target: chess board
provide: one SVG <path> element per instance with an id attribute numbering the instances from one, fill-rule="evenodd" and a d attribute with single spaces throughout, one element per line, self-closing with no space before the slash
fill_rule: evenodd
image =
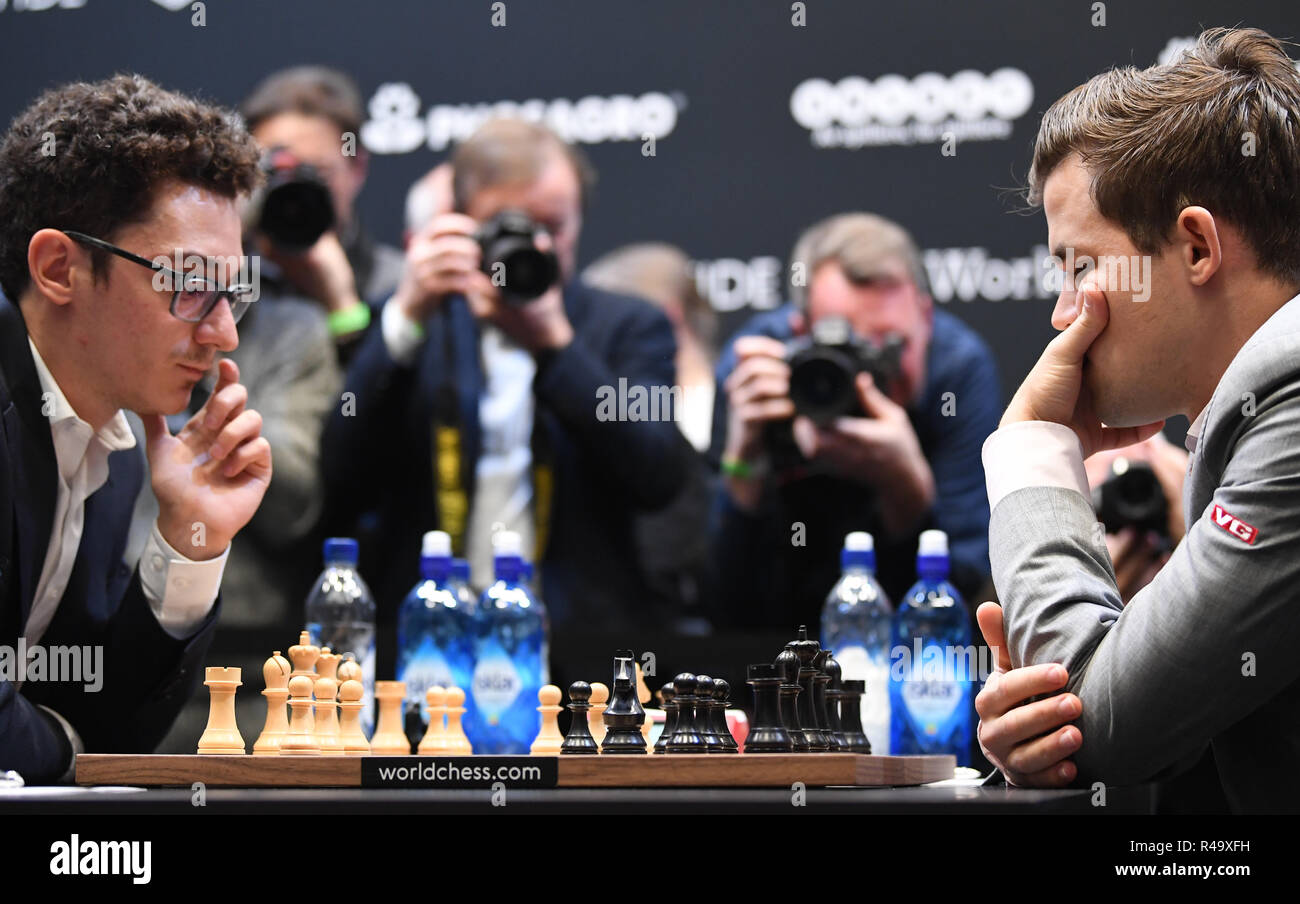
<path id="1" fill-rule="evenodd" d="M 199 781 L 208 786 L 249 787 L 372 787 L 447 788 L 490 787 L 497 778 L 526 787 L 789 787 L 798 781 L 807 787 L 843 786 L 874 787 L 917 785 L 952 778 L 956 764 L 953 756 L 887 756 L 821 753 L 817 754 L 657 755 L 536 756 L 386 757 L 83 754 L 76 757 L 76 782 L 83 785 L 140 785 L 152 787 L 188 787 Z M 457 776 L 471 776 L 463 781 L 445 779 L 449 772 Z"/>

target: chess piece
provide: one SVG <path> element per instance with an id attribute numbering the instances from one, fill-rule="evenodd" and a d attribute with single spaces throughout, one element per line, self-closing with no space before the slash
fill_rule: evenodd
<path id="1" fill-rule="evenodd" d="M 403 730 L 402 719 L 402 703 L 405 697 L 405 683 L 400 681 L 376 681 L 374 694 L 379 708 L 378 722 L 371 740 L 371 754 L 382 756 L 398 756 L 411 754 L 411 746 Z"/>
<path id="2" fill-rule="evenodd" d="M 710 676 L 697 674 L 695 696 L 695 726 L 705 743 L 704 753 L 716 753 L 723 744 L 716 731 L 712 718 L 713 704 L 714 681 Z"/>
<path id="3" fill-rule="evenodd" d="M 309 631 L 303 630 L 300 635 L 299 643 L 288 648 L 288 656 L 294 667 L 290 678 L 304 676 L 309 677 L 314 681 L 317 676 L 315 672 L 315 664 L 320 655 L 321 649 L 311 644 Z"/>
<path id="4" fill-rule="evenodd" d="M 564 739 L 558 728 L 558 714 L 564 709 L 560 704 L 562 693 L 559 687 L 547 684 L 538 691 L 539 705 L 536 710 L 541 714 L 541 725 L 538 735 L 530 747 L 530 754 L 538 756 L 558 755 Z"/>
<path id="5" fill-rule="evenodd" d="M 362 712 L 364 708 L 364 686 L 359 679 L 347 679 L 342 682 L 339 689 L 340 709 L 340 738 L 344 745 L 344 755 L 365 755 L 371 753 L 370 746 L 361 727 Z"/>
<path id="6" fill-rule="evenodd" d="M 263 667 L 265 689 L 261 692 L 267 702 L 267 714 L 264 728 L 253 746 L 253 756 L 278 755 L 280 743 L 288 729 L 288 723 L 286 703 L 288 696 L 288 684 L 291 668 L 289 662 L 276 650 L 271 658 L 267 659 Z"/>
<path id="7" fill-rule="evenodd" d="M 801 625 L 797 639 L 787 644 L 787 648 L 792 650 L 798 658 L 799 662 L 798 682 L 801 689 L 797 704 L 799 721 L 809 752 L 825 752 L 829 749 L 815 709 L 814 689 L 815 681 L 818 672 L 814 665 L 814 660 L 820 649 L 820 644 L 808 637 L 806 626 Z"/>
<path id="8" fill-rule="evenodd" d="M 589 731 L 599 747 L 604 738 L 606 727 L 602 717 L 609 699 L 609 688 L 601 682 L 592 682 L 591 687 L 591 707 L 588 712 Z"/>
<path id="9" fill-rule="evenodd" d="M 280 755 L 318 755 L 320 751 L 314 731 L 314 722 L 312 710 L 312 679 L 307 675 L 298 675 L 290 678 L 288 685 L 291 714 L 288 730 L 280 745 Z"/>
<path id="10" fill-rule="evenodd" d="M 560 753 L 564 755 L 592 755 L 600 753 L 597 745 L 590 732 L 588 716 L 592 686 L 585 681 L 575 681 L 570 685 L 569 694 L 570 701 L 568 705 L 571 715 L 569 731 L 562 743 Z"/>
<path id="11" fill-rule="evenodd" d="M 864 730 L 861 720 L 861 698 L 865 692 L 865 681 L 861 679 L 847 679 L 842 681 L 840 692 L 840 718 L 849 753 L 871 754 L 872 750 L 869 739 Z"/>
<path id="12" fill-rule="evenodd" d="M 780 704 L 780 691 L 783 680 L 774 664 L 760 663 L 747 666 L 747 682 L 753 690 L 755 704 L 753 721 L 744 748 L 744 753 L 791 753 L 794 748 L 790 735 L 781 721 Z"/>
<path id="13" fill-rule="evenodd" d="M 344 756 L 345 746 L 340 736 L 340 729 L 337 717 L 337 704 L 338 682 L 334 677 L 320 677 L 315 682 L 313 688 L 315 698 L 314 715 L 314 724 L 318 746 L 322 755 Z"/>
<path id="14" fill-rule="evenodd" d="M 246 751 L 242 737 L 238 732 L 235 715 L 234 700 L 236 690 L 241 684 L 241 668 L 208 667 L 205 671 L 205 683 L 210 693 L 210 710 L 207 725 L 198 742 L 198 754 L 244 755 Z"/>
<path id="15" fill-rule="evenodd" d="M 791 738 L 793 752 L 801 753 L 810 751 L 801 727 L 797 703 L 801 688 L 798 683 L 799 659 L 791 649 L 785 648 L 777 657 L 774 665 L 781 679 L 778 691 L 779 709 L 782 723 Z"/>
<path id="16" fill-rule="evenodd" d="M 678 716 L 674 732 L 664 749 L 667 754 L 692 753 L 703 753 L 707 751 L 706 743 L 696 725 L 696 701 L 695 692 L 697 684 L 696 676 L 690 673 L 680 673 L 674 680 L 675 701 L 678 707 Z"/>
<path id="17" fill-rule="evenodd" d="M 356 662 L 354 654 L 349 652 L 344 655 L 343 661 L 339 664 L 336 677 L 340 684 L 349 680 L 364 681 L 363 672 L 360 664 Z"/>
<path id="18" fill-rule="evenodd" d="M 654 754 L 665 754 L 667 745 L 674 731 L 678 715 L 678 706 L 675 700 L 674 683 L 668 682 L 661 688 L 660 695 L 662 699 L 662 708 L 665 714 L 664 726 L 654 746 Z"/>
<path id="19" fill-rule="evenodd" d="M 647 745 L 640 728 L 646 720 L 644 709 L 638 699 L 635 684 L 635 669 L 631 651 L 619 651 L 614 658 L 614 684 L 611 704 L 604 710 L 603 721 L 606 731 L 600 750 L 605 754 L 645 754 Z"/>
<path id="20" fill-rule="evenodd" d="M 709 749 L 709 753 L 739 753 L 739 746 L 731 732 L 726 720 L 726 710 L 728 705 L 730 692 L 730 684 L 723 678 L 714 679 L 713 696 L 710 716 L 714 733 L 719 740 L 717 747 Z"/>
<path id="21" fill-rule="evenodd" d="M 447 753 L 445 719 L 447 712 L 446 689 L 440 686 L 434 685 L 426 690 L 426 700 L 429 717 L 428 727 L 416 750 L 421 755 L 435 755 Z"/>
<path id="22" fill-rule="evenodd" d="M 829 650 L 827 655 L 821 669 L 826 678 L 823 694 L 825 702 L 824 713 L 829 738 L 835 752 L 850 752 L 847 740 L 844 736 L 840 713 L 840 705 L 842 681 L 842 669 Z"/>
<path id="23" fill-rule="evenodd" d="M 831 650 L 820 649 L 814 658 L 813 665 L 817 672 L 813 679 L 813 709 L 825 742 L 828 752 L 838 752 L 841 747 L 840 741 L 835 736 L 830 723 L 826 690 L 831 679 L 825 670 L 826 663 L 831 660 Z"/>
<path id="24" fill-rule="evenodd" d="M 454 686 L 446 690 L 446 703 L 445 710 L 447 718 L 447 724 L 445 732 L 445 752 L 452 755 L 471 755 L 473 751 L 462 725 L 462 716 L 466 712 L 465 701 L 465 692 L 460 688 Z"/>
<path id="25" fill-rule="evenodd" d="M 328 677 L 337 681 L 341 681 L 337 676 L 337 671 L 342 659 L 340 655 L 333 653 L 329 647 L 322 647 L 316 662 L 316 672 L 319 677 Z"/>

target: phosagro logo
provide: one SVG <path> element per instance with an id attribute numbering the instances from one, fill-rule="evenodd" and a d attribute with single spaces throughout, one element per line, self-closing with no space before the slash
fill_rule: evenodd
<path id="1" fill-rule="evenodd" d="M 51 844 L 50 851 L 53 855 L 49 866 L 51 874 L 59 876 L 130 875 L 134 884 L 148 884 L 151 879 L 151 842 L 103 841 L 80 840 L 78 834 L 72 834 L 69 841 L 57 841 Z"/>
<path id="2" fill-rule="evenodd" d="M 833 83 L 820 77 L 802 81 L 791 94 L 790 109 L 795 122 L 810 130 L 812 143 L 819 147 L 857 147 L 936 143 L 951 137 L 957 141 L 1006 139 L 1011 135 L 1013 122 L 1029 110 L 1034 96 L 1033 83 L 1022 70 L 1006 67 L 987 75 L 970 69 L 948 76 L 928 71 L 910 78 L 891 73 L 872 80 L 852 75 Z"/>
<path id="3" fill-rule="evenodd" d="M 420 117 L 420 98 L 407 83 L 385 83 L 377 89 L 368 106 L 370 118 L 362 127 L 362 143 L 374 153 L 395 154 L 414 152 L 423 142 L 433 151 L 444 151 L 452 142 L 467 139 L 482 123 L 493 117 L 512 117 L 546 123 L 568 142 L 591 144 L 613 141 L 645 141 L 648 136 L 658 140 L 672 133 L 686 99 L 660 92 L 649 92 L 639 95 L 588 96 L 578 99 L 527 100 L 455 105 L 437 104 Z"/>

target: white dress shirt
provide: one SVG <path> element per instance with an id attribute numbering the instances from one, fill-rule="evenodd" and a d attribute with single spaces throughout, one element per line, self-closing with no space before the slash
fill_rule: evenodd
<path id="1" fill-rule="evenodd" d="M 38 644 L 57 610 L 73 570 L 84 529 L 85 501 L 107 482 L 109 453 L 134 447 L 136 442 L 122 411 L 97 432 L 76 415 L 29 336 L 29 343 L 42 390 L 43 413 L 50 419 L 58 476 L 53 523 L 46 555 L 24 631 L 29 648 Z M 194 562 L 180 554 L 164 540 L 155 524 L 139 563 L 142 590 L 161 626 L 174 638 L 185 638 L 204 620 L 215 602 L 228 551 L 211 560 Z"/>

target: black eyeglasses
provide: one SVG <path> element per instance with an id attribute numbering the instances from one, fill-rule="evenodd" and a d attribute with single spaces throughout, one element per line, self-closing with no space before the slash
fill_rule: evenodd
<path id="1" fill-rule="evenodd" d="M 253 286 L 241 283 L 223 287 L 197 274 L 185 276 L 169 268 L 94 237 L 71 230 L 62 230 L 64 234 L 80 243 L 98 248 L 167 276 L 173 293 L 170 310 L 172 315 L 183 321 L 193 323 L 201 322 L 224 297 L 228 301 L 233 321 L 237 323 L 255 300 Z"/>

